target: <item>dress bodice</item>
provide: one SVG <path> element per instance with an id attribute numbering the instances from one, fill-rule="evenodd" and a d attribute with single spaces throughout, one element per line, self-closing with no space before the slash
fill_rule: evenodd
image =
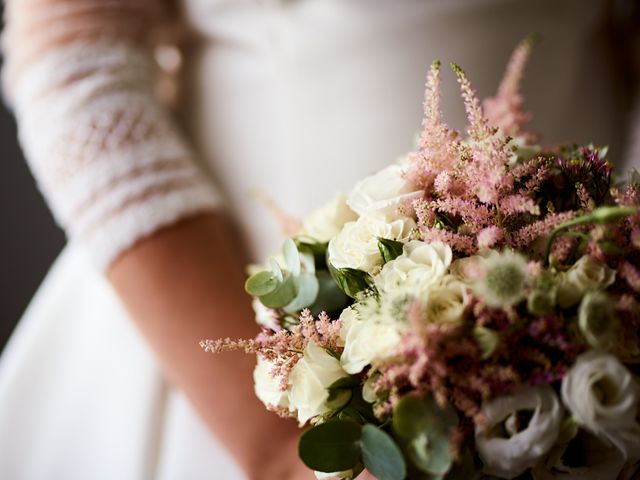
<path id="1" fill-rule="evenodd" d="M 605 2 L 572 0 L 428 0 L 296 0 L 236 0 L 230 1 L 184 0 L 185 17 L 200 39 L 187 56 L 186 82 L 183 118 L 194 143 L 226 194 L 256 253 L 261 256 L 279 243 L 276 224 L 250 193 L 261 189 L 292 215 L 300 216 L 329 198 L 333 193 L 345 190 L 358 178 L 383 166 L 411 148 L 413 137 L 419 127 L 425 73 L 432 60 L 439 57 L 445 65 L 453 61 L 463 66 L 482 97 L 494 92 L 513 46 L 528 33 L 537 32 L 543 37 L 527 73 L 524 91 L 534 116 L 532 128 L 543 133 L 546 141 L 575 140 L 617 144 L 620 120 L 605 49 L 599 30 Z M 444 115 L 456 128 L 464 128 L 464 114 L 453 73 L 444 73 Z"/>

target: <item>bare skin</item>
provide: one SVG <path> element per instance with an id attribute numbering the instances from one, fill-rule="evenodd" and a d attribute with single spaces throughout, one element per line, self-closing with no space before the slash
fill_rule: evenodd
<path id="1" fill-rule="evenodd" d="M 222 215 L 203 215 L 162 230 L 128 250 L 111 267 L 108 276 L 137 326 L 152 347 L 170 382 L 184 391 L 210 429 L 225 445 L 251 480 L 310 479 L 315 477 L 298 459 L 296 448 L 299 431 L 294 421 L 286 421 L 267 411 L 254 395 L 252 376 L 255 358 L 240 352 L 213 355 L 204 353 L 197 343 L 203 338 L 252 338 L 257 331 L 249 302 L 243 288 L 245 258 L 228 222 Z"/>

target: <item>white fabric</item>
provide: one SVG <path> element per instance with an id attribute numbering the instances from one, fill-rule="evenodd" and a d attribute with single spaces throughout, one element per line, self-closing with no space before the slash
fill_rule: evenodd
<path id="1" fill-rule="evenodd" d="M 493 93 L 512 46 L 532 30 L 543 34 L 544 41 L 536 52 L 525 83 L 528 105 L 534 106 L 534 128 L 548 133 L 546 140 L 613 141 L 622 116 L 613 107 L 605 53 L 595 34 L 603 2 L 572 0 L 315 0 L 281 1 L 233 0 L 184 0 L 185 15 L 200 40 L 186 58 L 182 120 L 197 151 L 222 188 L 257 257 L 280 246 L 276 223 L 251 194 L 261 189 L 294 215 L 301 215 L 409 149 L 419 124 L 425 71 L 434 57 L 462 64 L 482 95 Z M 107 284 L 88 267 L 86 258 L 73 243 L 58 261 L 23 320 L 0 364 L 0 478 L 21 480 L 60 479 L 241 479 L 240 473 L 218 443 L 211 438 L 180 395 L 169 392 L 144 342 L 133 329 Z M 463 125 L 463 112 L 453 75 L 445 75 L 445 114 L 457 128 Z"/>

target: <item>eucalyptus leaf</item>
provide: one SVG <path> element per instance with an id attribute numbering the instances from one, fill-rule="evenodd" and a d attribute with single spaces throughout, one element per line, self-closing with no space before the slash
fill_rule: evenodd
<path id="1" fill-rule="evenodd" d="M 301 270 L 300 259 L 300 255 L 297 247 L 295 243 L 291 238 L 287 238 L 284 243 L 282 250 L 285 261 L 286 266 L 289 271 L 294 277 L 299 275 Z"/>
<path id="2" fill-rule="evenodd" d="M 361 445 L 363 462 L 368 471 L 372 474 L 379 480 L 403 480 L 406 475 L 406 465 L 402 454 L 399 448 L 391 437 L 382 430 L 371 424 L 366 424 L 362 429 Z"/>
<path id="3" fill-rule="evenodd" d="M 281 308 L 287 305 L 296 298 L 297 294 L 295 282 L 294 278 L 288 273 L 284 278 L 284 279 L 273 292 L 260 297 L 260 301 L 267 307 L 272 308 Z"/>
<path id="4" fill-rule="evenodd" d="M 274 257 L 270 257 L 268 261 L 272 272 L 275 277 L 279 282 L 283 282 L 284 280 L 284 275 L 281 268 L 279 263 L 278 262 Z"/>
<path id="5" fill-rule="evenodd" d="M 362 427 L 357 423 L 350 420 L 332 420 L 314 427 L 304 433 L 300 439 L 298 448 L 300 459 L 310 468 L 317 471 L 328 473 L 352 469 L 360 463 L 361 457 L 360 443 Z"/>
<path id="6" fill-rule="evenodd" d="M 378 238 L 378 248 L 383 259 L 385 263 L 395 259 L 403 253 L 404 243 L 394 240 L 382 238 Z"/>
<path id="7" fill-rule="evenodd" d="M 245 289 L 251 296 L 260 296 L 268 294 L 274 291 L 278 286 L 278 281 L 272 273 L 268 271 L 261 271 L 249 277 L 245 283 Z"/>
<path id="8" fill-rule="evenodd" d="M 288 313 L 297 312 L 313 304 L 315 301 L 318 294 L 319 286 L 318 280 L 313 273 L 302 273 L 293 279 L 294 281 L 297 294 L 295 298 L 283 308 Z"/>
<path id="9" fill-rule="evenodd" d="M 351 303 L 351 299 L 342 291 L 328 271 L 324 270 L 320 270 L 315 273 L 319 284 L 319 290 L 315 302 L 309 307 L 313 315 L 317 315 L 323 311 L 328 313 L 335 312 L 340 312 Z"/>

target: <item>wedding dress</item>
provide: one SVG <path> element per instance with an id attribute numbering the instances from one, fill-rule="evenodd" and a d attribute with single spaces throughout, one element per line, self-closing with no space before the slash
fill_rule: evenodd
<path id="1" fill-rule="evenodd" d="M 534 115 L 533 130 L 544 132 L 546 141 L 576 140 L 613 144 L 619 155 L 623 119 L 615 95 L 606 52 L 598 31 L 606 1 L 566 0 L 183 0 L 179 15 L 190 36 L 181 68 L 181 98 L 175 116 L 188 141 L 183 140 L 165 108 L 151 95 L 154 68 L 150 49 L 141 48 L 140 34 L 155 20 L 161 1 L 94 0 L 9 0 L 5 88 L 18 118 L 21 140 L 35 176 L 58 221 L 66 227 L 71 240 L 44 281 L 2 356 L 0 367 L 0 479 L 242 479 L 243 473 L 197 417 L 180 392 L 168 387 L 144 339 L 137 333 L 100 270 L 135 241 L 180 218 L 216 208 L 227 208 L 241 227 L 256 259 L 278 248 L 281 240 L 277 225 L 255 194 L 261 191 L 293 216 L 300 216 L 410 149 L 420 122 L 424 75 L 433 58 L 462 65 L 482 96 L 493 93 L 511 48 L 528 33 L 539 32 L 543 38 L 526 76 L 525 93 Z M 444 113 L 454 127 L 463 128 L 464 118 L 453 74 L 444 73 Z M 63 41 L 70 28 L 78 34 L 79 42 Z"/>

